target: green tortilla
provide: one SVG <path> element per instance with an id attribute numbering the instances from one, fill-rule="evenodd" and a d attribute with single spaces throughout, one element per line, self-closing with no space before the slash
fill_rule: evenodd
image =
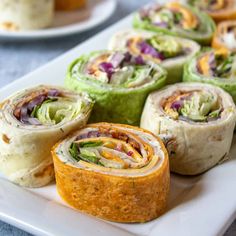
<path id="1" fill-rule="evenodd" d="M 139 12 L 134 15 L 133 24 L 134 27 L 137 28 L 147 30 L 154 32 L 161 33 L 168 35 L 177 36 L 190 39 L 195 41 L 202 45 L 210 45 L 216 27 L 214 22 L 210 16 L 209 16 L 205 13 L 195 8 L 188 5 L 183 5 L 197 16 L 199 21 L 199 25 L 198 29 L 194 30 L 187 30 L 180 27 L 174 24 L 170 27 L 161 27 L 153 24 L 147 19 L 142 19 Z M 162 6 L 163 9 L 166 6 Z"/>
<path id="2" fill-rule="evenodd" d="M 213 49 L 208 48 L 210 49 L 205 49 L 203 50 L 194 57 L 186 64 L 185 63 L 184 72 L 183 81 L 188 82 L 198 82 L 211 84 L 220 87 L 226 91 L 232 96 L 235 103 L 236 103 L 236 71 L 235 66 L 232 66 L 231 70 L 230 74 L 231 73 L 230 77 L 226 78 L 227 77 L 204 76 L 206 75 L 201 74 L 197 68 L 197 62 L 199 58 L 203 56 L 206 52 L 213 52 Z M 236 56 L 233 56 L 234 60 L 234 65 L 236 61 Z"/>
<path id="3" fill-rule="evenodd" d="M 139 125 L 140 118 L 145 101 L 149 93 L 163 87 L 166 81 L 166 71 L 161 66 L 152 64 L 145 64 L 144 66 L 152 70 L 152 79 L 148 82 L 136 87 L 130 87 L 128 88 L 122 85 L 112 84 L 107 83 L 95 78 L 84 71 L 89 62 L 104 54 L 112 54 L 116 52 L 112 51 L 97 51 L 99 52 L 94 52 L 88 55 L 84 55 L 75 60 L 69 67 L 65 83 L 67 88 L 80 92 L 87 92 L 96 101 L 94 107 L 92 114 L 90 117 L 90 122 L 99 122 L 103 121 L 117 123 L 121 123 L 133 125 Z"/>

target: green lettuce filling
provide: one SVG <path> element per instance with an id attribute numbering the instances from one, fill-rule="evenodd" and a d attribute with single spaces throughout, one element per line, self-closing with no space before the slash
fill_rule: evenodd
<path id="1" fill-rule="evenodd" d="M 184 100 L 183 106 L 178 110 L 179 115 L 189 118 L 190 120 L 202 122 L 206 121 L 210 118 L 218 118 L 220 114 L 221 110 L 221 108 L 219 107 L 217 99 L 212 94 L 205 92 L 197 92 L 189 99 Z"/>
<path id="2" fill-rule="evenodd" d="M 81 111 L 83 105 L 81 101 L 76 101 L 68 98 L 64 98 L 58 97 L 60 98 L 49 98 L 45 100 L 42 104 L 35 106 L 31 114 L 31 117 L 33 117 L 39 120 L 42 124 L 49 125 L 55 125 L 62 122 L 66 122 L 70 121 L 74 119 L 78 116 Z"/>
<path id="3" fill-rule="evenodd" d="M 172 28 L 176 26 L 181 26 L 181 23 L 183 19 L 183 17 L 182 13 L 177 11 L 173 11 L 169 9 L 161 9 L 160 11 L 156 12 L 151 12 L 150 16 L 145 18 L 145 19 L 153 24 L 158 26 L 159 24 L 161 26 L 163 23 L 166 24 L 165 27 Z M 188 29 L 189 31 L 198 29 L 197 28 L 197 27 L 190 29 Z M 164 28 L 164 25 L 163 26 Z"/>
<path id="4" fill-rule="evenodd" d="M 162 53 L 163 54 L 165 58 L 169 58 L 174 57 L 182 53 L 183 49 L 181 44 L 176 40 L 172 38 L 169 38 L 168 40 L 164 38 L 156 37 L 155 36 L 148 40 L 148 43 L 152 45 L 157 51 Z"/>
<path id="5" fill-rule="evenodd" d="M 109 55 L 108 59 L 104 59 L 102 54 L 97 56 L 93 58 L 89 61 L 80 66 L 83 66 L 82 71 L 92 78 L 97 82 L 101 83 L 110 84 L 111 86 L 127 88 L 134 87 L 138 87 L 143 85 L 152 81 L 153 75 L 158 74 L 159 71 L 155 70 L 153 65 L 146 63 L 141 56 L 133 56 L 127 52 L 128 53 L 119 52 L 115 52 Z M 73 69 L 73 73 L 77 73 L 75 70 L 80 69 L 79 67 L 76 67 Z"/>
<path id="6" fill-rule="evenodd" d="M 214 69 L 214 74 L 219 77 L 226 77 L 224 78 L 230 77 L 231 73 L 232 66 L 234 61 L 234 57 L 232 55 L 226 58 L 223 57 L 219 55 L 215 57 L 216 63 L 216 67 Z"/>
<path id="7" fill-rule="evenodd" d="M 134 72 L 133 75 L 129 78 L 127 80 L 124 84 L 124 87 L 135 87 L 144 85 L 146 83 L 150 82 L 154 71 L 151 66 L 147 65 L 143 66 L 135 66 Z"/>
<path id="8" fill-rule="evenodd" d="M 99 153 L 93 148 L 96 147 L 100 146 L 104 143 L 103 142 L 95 141 L 96 142 L 90 141 L 86 142 L 76 143 L 72 143 L 69 149 L 69 152 L 73 159 L 74 159 L 79 162 L 81 160 L 85 161 L 86 162 L 92 163 L 103 166 L 103 165 L 100 161 L 101 158 Z"/>

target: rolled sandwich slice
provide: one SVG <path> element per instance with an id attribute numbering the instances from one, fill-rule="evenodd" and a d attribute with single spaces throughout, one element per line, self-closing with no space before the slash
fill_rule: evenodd
<path id="1" fill-rule="evenodd" d="M 199 8 L 199 10 L 204 11 L 208 14 L 217 22 L 228 20 L 236 19 L 236 1 L 234 0 L 216 0 L 212 1 L 208 0 L 186 0 L 186 2 L 187 2 L 195 7 Z"/>
<path id="2" fill-rule="evenodd" d="M 82 127 L 86 124 L 93 105 L 91 99 L 85 94 L 79 94 L 64 89 L 60 87 L 52 86 L 46 86 L 42 85 L 27 89 L 17 93 L 8 98 L 0 104 L 0 172 L 11 181 L 22 186 L 31 187 L 39 187 L 45 185 L 51 181 L 54 177 L 53 161 L 51 155 L 51 147 L 60 139 L 66 136 L 69 132 Z"/>
<path id="3" fill-rule="evenodd" d="M 155 32 L 162 33 L 169 35 L 177 36 L 191 39 L 198 42 L 203 45 L 210 45 L 215 29 L 215 25 L 213 21 L 207 14 L 187 5 L 182 5 L 176 2 L 172 2 L 161 6 L 162 5 L 154 4 L 148 5 L 135 14 L 133 24 L 135 28 L 139 28 Z"/>
<path id="4" fill-rule="evenodd" d="M 195 42 L 191 40 L 186 39 L 172 36 L 165 35 L 161 35 L 146 31 L 129 29 L 118 32 L 111 39 L 109 45 L 109 49 L 114 50 L 125 50 L 135 56 L 140 56 L 146 61 L 151 61 L 155 63 L 160 64 L 167 70 L 167 83 L 170 84 L 178 82 L 182 80 L 183 70 L 183 65 L 194 55 L 200 50 L 200 46 Z"/>
<path id="5" fill-rule="evenodd" d="M 90 122 L 104 121 L 118 123 L 123 123 L 135 125 L 139 125 L 140 118 L 145 100 L 149 93 L 164 86 L 166 78 L 166 71 L 160 66 L 152 62 L 145 62 L 141 56 L 132 56 L 129 52 L 113 51 L 101 51 L 97 52 L 94 52 L 88 55 L 83 55 L 72 63 L 69 68 L 65 82 L 67 87 L 76 91 L 84 91 L 89 93 L 96 101 L 91 117 Z"/>
<path id="6" fill-rule="evenodd" d="M 170 163 L 170 168 L 173 172 L 185 175 L 196 175 L 204 172 L 227 159 L 231 144 L 236 120 L 236 111 L 234 103 L 230 95 L 220 88 L 211 85 L 199 83 L 179 83 L 165 88 L 165 89 L 150 94 L 146 102 L 141 121 L 141 127 L 151 131 L 162 138 L 169 153 Z"/>
<path id="7" fill-rule="evenodd" d="M 27 30 L 33 30 L 38 29 L 45 28 L 51 25 L 53 20 L 54 14 L 54 0 L 0 0 L 0 30 L 16 31 Z"/>
<path id="8" fill-rule="evenodd" d="M 186 65 L 185 63 L 183 80 L 187 82 L 199 82 L 212 84 L 218 86 L 222 88 L 229 93 L 230 93 L 236 103 L 236 56 L 227 50 L 223 48 L 218 50 L 214 50 L 209 48 L 209 49 L 204 50 L 191 59 Z"/>
<path id="9" fill-rule="evenodd" d="M 73 134 L 56 145 L 52 151 L 55 169 L 57 190 L 63 199 L 74 208 L 103 219 L 119 222 L 145 222 L 153 219 L 159 216 L 165 211 L 169 190 L 169 186 L 170 178 L 167 152 L 161 140 L 149 132 L 136 127 L 125 125 L 106 123 L 98 123 L 89 125 Z"/>
<path id="10" fill-rule="evenodd" d="M 224 48 L 230 50 L 230 51 L 235 53 L 236 51 L 236 21 L 225 21 L 223 22 L 222 22 L 217 25 L 217 29 L 212 42 L 212 46 L 217 49 Z"/>

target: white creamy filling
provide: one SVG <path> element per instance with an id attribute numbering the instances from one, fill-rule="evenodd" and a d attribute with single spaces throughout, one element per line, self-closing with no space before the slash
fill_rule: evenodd
<path id="1" fill-rule="evenodd" d="M 236 49 L 236 40 L 235 36 L 233 32 L 229 32 L 229 33 L 222 35 L 222 41 L 226 44 L 228 48 L 232 50 L 232 49 Z"/>

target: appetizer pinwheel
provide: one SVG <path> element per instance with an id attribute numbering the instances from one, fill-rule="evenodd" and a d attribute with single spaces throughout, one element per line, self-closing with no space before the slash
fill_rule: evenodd
<path id="1" fill-rule="evenodd" d="M 54 146 L 52 153 L 54 162 L 57 188 L 58 192 L 65 201 L 74 208 L 106 220 L 121 222 L 145 222 L 153 219 L 159 216 L 165 211 L 169 190 L 169 184 L 170 180 L 168 158 L 167 152 L 161 140 L 149 132 L 136 127 L 124 125 L 105 123 L 98 123 L 89 125 L 71 135 Z"/>
<path id="2" fill-rule="evenodd" d="M 230 93 L 236 103 L 236 56 L 223 48 L 222 49 L 216 50 L 211 49 L 207 49 L 198 54 L 187 63 L 184 68 L 184 73 L 183 80 L 187 82 L 199 82 L 212 84 L 220 87 Z"/>
<path id="3" fill-rule="evenodd" d="M 186 2 L 195 7 L 199 8 L 199 10 L 203 10 L 207 12 L 216 22 L 224 21 L 225 20 L 236 19 L 236 1 L 234 0 L 186 0 Z"/>
<path id="4" fill-rule="evenodd" d="M 141 121 L 141 127 L 151 131 L 155 134 L 160 136 L 163 140 L 169 153 L 170 163 L 170 168 L 173 172 L 185 175 L 194 175 L 202 173 L 225 160 L 229 152 L 232 140 L 236 118 L 236 111 L 234 103 L 230 95 L 220 88 L 215 86 L 199 83 L 180 83 L 165 88 L 165 89 L 150 94 L 146 102 Z"/>
<path id="5" fill-rule="evenodd" d="M 194 55 L 200 50 L 200 46 L 196 42 L 186 39 L 172 36 L 164 35 L 160 35 L 153 33 L 145 31 L 139 30 L 124 30 L 117 33 L 111 38 L 109 45 L 109 49 L 114 50 L 125 50 L 135 56 L 140 56 L 146 61 L 151 61 L 155 63 L 161 64 L 168 72 L 167 77 L 167 83 L 170 84 L 178 82 L 182 80 L 183 69 L 183 65 Z"/>
<path id="6" fill-rule="evenodd" d="M 68 70 L 67 76 L 65 83 L 67 87 L 76 91 L 84 91 L 89 93 L 96 101 L 90 121 L 91 122 L 105 121 L 117 123 L 123 123 L 137 125 L 139 124 L 140 118 L 145 100 L 148 94 L 153 91 L 164 86 L 166 78 L 166 72 L 163 68 L 156 64 L 151 62 L 145 62 L 141 56 L 132 56 L 129 52 L 113 51 L 100 51 L 98 52 L 94 52 L 88 55 L 83 55 L 72 63 Z"/>
<path id="7" fill-rule="evenodd" d="M 134 27 L 152 31 L 169 35 L 178 36 L 191 39 L 198 42 L 203 45 L 209 45 L 212 39 L 215 29 L 215 25 L 213 21 L 207 14 L 187 5 L 182 5 L 176 2 L 172 2 L 165 5 L 161 6 L 157 4 L 148 5 L 142 9 L 135 15 L 133 23 Z"/>
<path id="8" fill-rule="evenodd" d="M 225 21 L 223 22 L 222 22 L 217 25 L 217 29 L 212 42 L 212 46 L 217 49 L 224 48 L 230 50 L 230 51 L 235 53 L 236 51 L 236 21 Z"/>
<path id="9" fill-rule="evenodd" d="M 66 136 L 69 132 L 82 127 L 86 124 L 88 118 L 93 104 L 86 94 L 78 94 L 58 87 L 46 86 L 39 86 L 24 90 L 13 95 L 0 104 L 0 172 L 7 178 L 13 182 L 26 187 L 39 187 L 45 185 L 51 181 L 54 177 L 53 163 L 51 155 L 51 147 L 60 139 Z"/>
<path id="10" fill-rule="evenodd" d="M 54 0 L 0 0 L 0 29 L 12 31 L 25 30 L 39 29 L 47 27 L 51 24 L 53 19 L 54 13 Z"/>

